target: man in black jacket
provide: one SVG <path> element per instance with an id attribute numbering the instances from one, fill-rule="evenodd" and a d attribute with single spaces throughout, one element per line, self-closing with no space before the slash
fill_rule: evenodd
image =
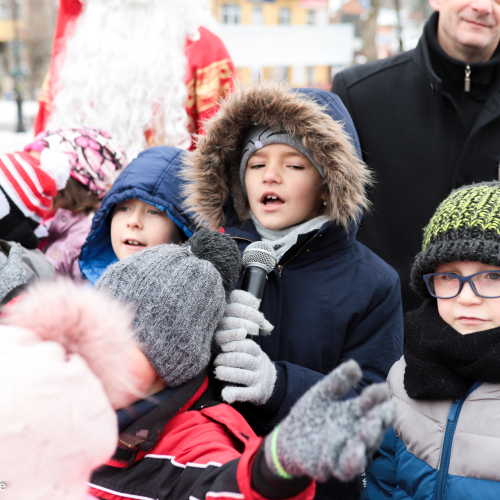
<path id="1" fill-rule="evenodd" d="M 352 117 L 358 132 L 364 159 L 376 172 L 378 183 L 371 193 L 374 210 L 365 217 L 357 238 L 393 266 L 400 274 L 404 309 L 410 310 L 418 306 L 421 301 L 409 288 L 409 274 L 413 258 L 419 252 L 423 228 L 439 204 L 451 190 L 468 183 L 498 179 L 500 167 L 500 50 L 498 44 L 500 37 L 500 5 L 493 0 L 429 0 L 435 11 L 427 23 L 416 49 L 383 60 L 347 69 L 337 74 L 331 91 L 340 96 Z"/>

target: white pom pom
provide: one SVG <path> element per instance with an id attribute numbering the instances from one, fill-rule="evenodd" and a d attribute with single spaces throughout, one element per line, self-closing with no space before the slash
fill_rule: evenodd
<path id="1" fill-rule="evenodd" d="M 69 178 L 71 167 L 68 155 L 61 152 L 50 150 L 48 147 L 42 150 L 40 158 L 40 168 L 43 170 L 55 180 L 58 191 L 64 189 Z"/>

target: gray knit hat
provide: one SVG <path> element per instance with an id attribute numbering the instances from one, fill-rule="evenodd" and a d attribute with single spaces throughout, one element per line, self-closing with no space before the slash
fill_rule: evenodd
<path id="1" fill-rule="evenodd" d="M 439 264 L 457 261 L 474 261 L 496 266 L 500 266 L 500 182 L 491 182 L 474 184 L 462 187 L 452 192 L 439 206 L 424 231 L 422 250 L 416 257 L 411 270 L 410 284 L 414 291 L 426 299 L 430 297 L 423 278 L 424 274 L 433 273 Z"/>
<path id="2" fill-rule="evenodd" d="M 212 339 L 217 325 L 222 318 L 226 303 L 226 296 L 234 286 L 238 277 L 241 265 L 240 255 L 236 244 L 229 236 L 202 229 L 182 246 L 171 244 L 160 245 L 140 252 L 123 260 L 108 268 L 96 284 L 96 289 L 104 289 L 123 302 L 132 304 L 135 310 L 133 326 L 144 353 L 163 381 L 170 387 L 178 386 L 199 374 L 210 363 Z"/>
<path id="3" fill-rule="evenodd" d="M 250 157 L 258 150 L 270 144 L 284 144 L 292 147 L 305 156 L 317 169 L 324 179 L 324 167 L 316 162 L 311 152 L 304 147 L 301 138 L 290 134 L 284 130 L 276 130 L 266 125 L 256 125 L 249 130 L 243 141 L 242 153 L 240 165 L 240 180 L 245 196 L 247 196 L 245 181 L 245 174 L 248 161 Z"/>

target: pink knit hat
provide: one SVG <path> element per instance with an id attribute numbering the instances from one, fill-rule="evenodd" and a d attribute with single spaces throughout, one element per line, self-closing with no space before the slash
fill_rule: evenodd
<path id="1" fill-rule="evenodd" d="M 35 137 L 34 141 L 23 148 L 26 152 L 33 151 L 43 152 L 46 148 L 66 154 L 71 168 L 70 175 L 85 186 L 100 198 L 105 194 L 107 190 L 118 174 L 127 164 L 125 152 L 106 132 L 88 127 L 73 128 L 50 130 L 42 132 Z"/>
<path id="2" fill-rule="evenodd" d="M 7 485 L 1 493 L 1 500 L 85 500 L 87 492 L 87 483 L 93 470 L 108 460 L 114 452 L 117 444 L 117 418 L 113 408 L 127 404 L 131 393 L 136 395 L 135 382 L 124 361 L 136 346 L 130 326 L 131 315 L 123 306 L 87 287 L 78 288 L 68 280 L 36 286 L 25 296 L 5 309 L 0 327 L 0 480 Z"/>

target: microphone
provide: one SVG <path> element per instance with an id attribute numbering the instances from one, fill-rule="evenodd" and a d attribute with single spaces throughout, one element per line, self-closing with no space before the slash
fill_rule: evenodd
<path id="1" fill-rule="evenodd" d="M 272 271 L 276 264 L 276 254 L 272 246 L 267 243 L 260 241 L 249 244 L 243 253 L 242 258 L 244 269 L 240 289 L 248 292 L 255 296 L 257 299 L 261 300 L 263 295 L 268 274 Z"/>

